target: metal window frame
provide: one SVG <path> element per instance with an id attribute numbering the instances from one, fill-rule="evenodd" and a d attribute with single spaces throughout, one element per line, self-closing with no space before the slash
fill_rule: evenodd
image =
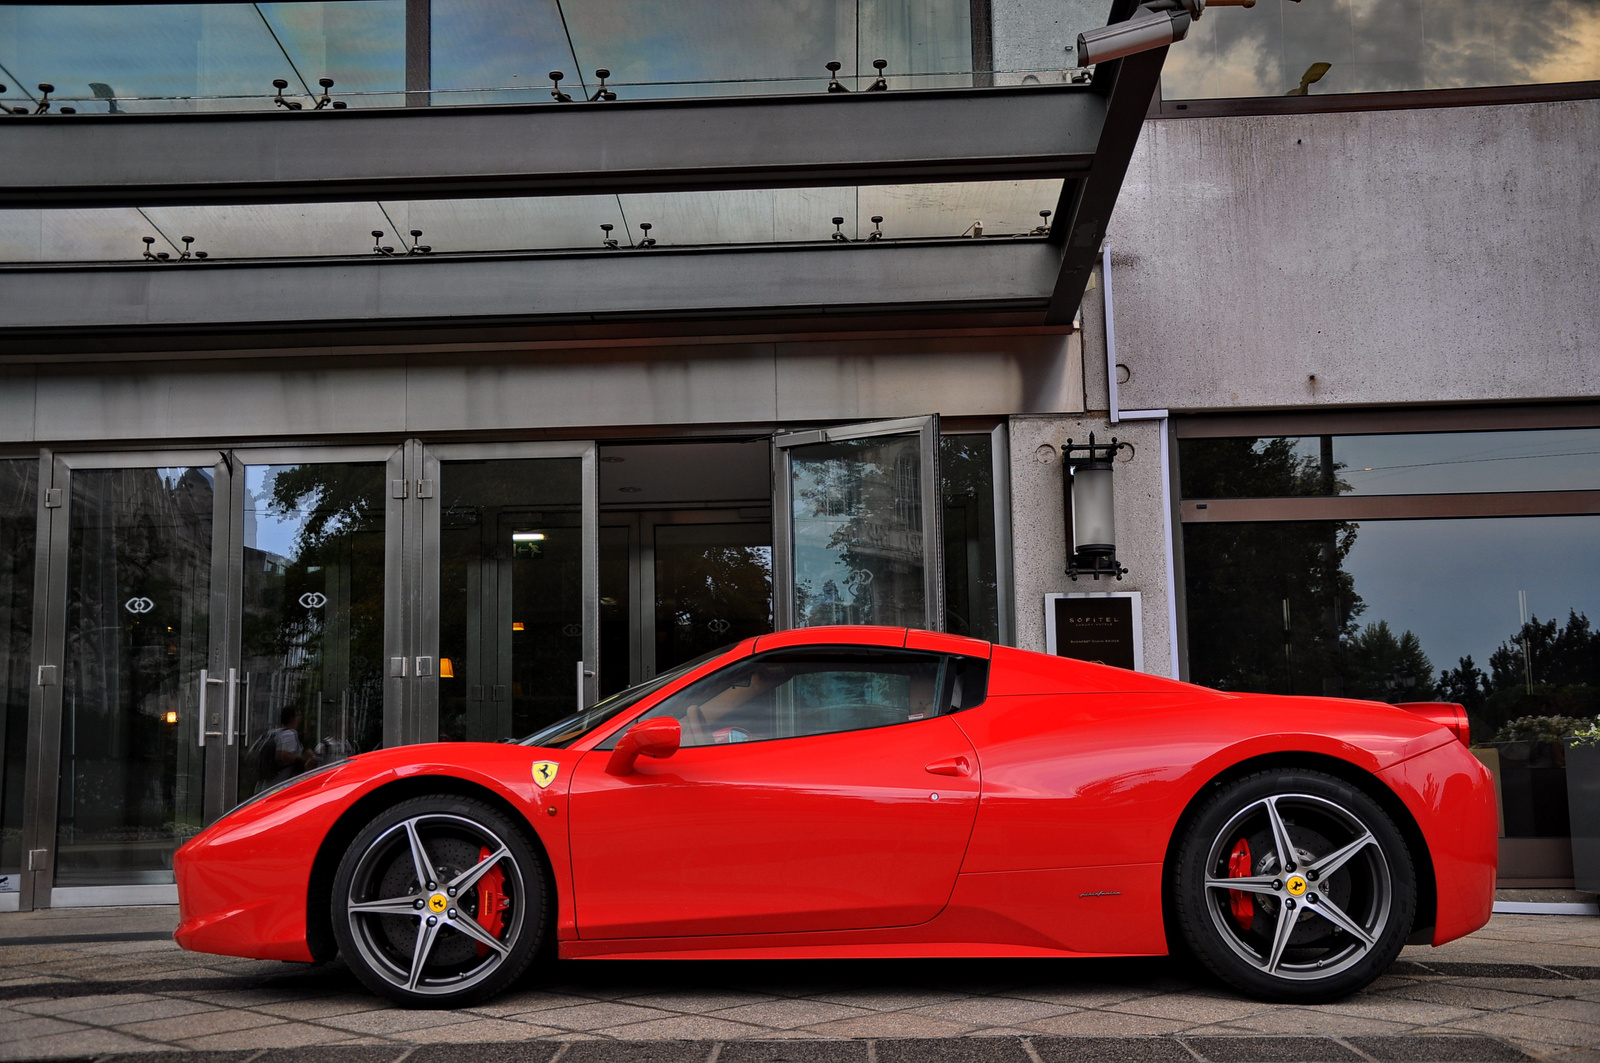
<path id="1" fill-rule="evenodd" d="M 243 604 L 243 509 L 246 484 L 245 467 L 255 465 L 302 465 L 348 463 L 383 465 L 385 488 L 404 476 L 404 444 L 310 444 L 300 445 L 240 446 L 226 450 L 234 469 L 231 514 L 241 518 L 231 521 L 228 551 L 226 617 L 241 617 Z M 403 550 L 402 529 L 395 521 L 393 491 L 388 488 L 385 492 L 384 660 L 406 652 L 401 640 L 404 604 L 401 587 L 397 582 Z M 220 803 L 223 812 L 235 805 L 238 786 L 239 759 L 245 750 L 248 733 L 243 730 L 243 713 L 235 723 L 234 753 L 224 761 Z M 391 684 L 385 668 L 383 719 L 384 745 L 392 731 L 398 734 L 403 727 L 403 701 L 392 697 Z M 243 670 L 242 625 L 234 624 L 229 632 L 226 650 L 227 666 Z"/>
<path id="2" fill-rule="evenodd" d="M 1600 99 L 1600 81 L 1578 81 L 1523 85 L 1349 93 L 1296 97 L 1273 96 L 1206 99 L 1164 98 L 1159 88 L 1150 105 L 1149 119 L 1256 116 L 1502 105 Z"/>
<path id="3" fill-rule="evenodd" d="M 1181 502 L 1181 521 L 1185 524 L 1251 522 L 1346 521 L 1545 516 L 1600 514 L 1600 490 L 1574 490 L 1566 491 L 1309 496 L 1297 497 L 1186 499 Z"/>
<path id="4" fill-rule="evenodd" d="M 413 439 L 417 464 L 424 477 L 442 485 L 442 464 L 452 461 L 480 461 L 577 458 L 581 460 L 581 606 L 583 631 L 579 702 L 585 708 L 598 701 L 600 636 L 599 627 L 599 548 L 598 441 L 590 440 L 535 442 L 429 443 Z M 420 533 L 420 550 L 406 552 L 412 576 L 414 622 L 409 626 L 415 656 L 425 656 L 437 663 L 440 643 L 440 501 L 443 492 L 436 488 L 430 497 L 416 499 L 411 525 Z M 438 734 L 438 681 L 436 667 L 431 676 L 413 677 L 411 715 L 416 728 L 414 741 L 435 741 Z"/>
<path id="5" fill-rule="evenodd" d="M 69 569 L 73 472 L 82 471 L 177 467 L 212 468 L 215 475 L 206 662 L 211 670 L 227 668 L 225 652 L 230 626 L 225 607 L 227 593 L 225 564 L 231 533 L 232 472 L 226 451 L 217 448 L 63 453 L 41 448 L 40 461 L 31 664 L 28 739 L 23 788 L 23 860 L 19 906 L 23 910 L 51 907 L 59 890 L 55 886 L 58 847 L 62 725 L 66 655 L 65 634 Z M 207 823 L 218 814 L 226 744 L 210 742 L 201 759 L 202 814 Z M 130 903 L 146 886 L 92 888 L 103 903 Z M 61 897 L 66 904 L 84 888 L 70 887 Z M 44 852 L 43 867 L 32 867 L 33 852 Z M 223 737 L 200 720 L 207 737 Z M 52 669 L 50 682 L 42 683 L 45 668 Z"/>
<path id="6" fill-rule="evenodd" d="M 1173 434 L 1179 439 L 1252 437 L 1260 438 L 1335 435 L 1416 434 L 1600 427 L 1600 402 L 1581 401 L 1530 405 L 1464 405 L 1433 407 L 1382 407 L 1363 409 L 1203 413 L 1173 416 Z"/>

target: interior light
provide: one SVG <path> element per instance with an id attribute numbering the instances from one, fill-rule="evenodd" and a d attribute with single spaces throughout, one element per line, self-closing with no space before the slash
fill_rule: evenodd
<path id="1" fill-rule="evenodd" d="M 512 535 L 512 542 L 537 542 L 544 541 L 546 537 L 544 532 L 530 531 L 532 532 L 514 532 Z"/>
<path id="2" fill-rule="evenodd" d="M 167 724 L 176 724 L 178 721 L 178 713 L 175 711 L 167 711 L 164 715 L 164 719 Z"/>
<path id="3" fill-rule="evenodd" d="M 512 624 L 512 630 L 516 632 L 520 632 L 525 630 L 525 622 L 515 621 Z"/>
<path id="4" fill-rule="evenodd" d="M 445 657 L 441 657 L 439 661 L 439 678 L 445 678 L 454 679 L 453 663 L 451 658 Z"/>

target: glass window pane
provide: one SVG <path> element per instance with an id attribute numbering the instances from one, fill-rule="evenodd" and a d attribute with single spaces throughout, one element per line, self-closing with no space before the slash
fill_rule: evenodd
<path id="1" fill-rule="evenodd" d="M 1183 496 L 1189 498 L 1504 492 L 1600 489 L 1600 429 L 1556 429 L 1538 431 L 1259 438 L 1189 439 L 1180 441 L 1180 462 Z"/>
<path id="2" fill-rule="evenodd" d="M 203 750 L 197 741 L 199 673 L 208 660 L 213 526 L 214 473 L 209 467 L 85 470 L 72 473 L 55 886 L 172 883 L 171 853 L 202 827 Z"/>
<path id="3" fill-rule="evenodd" d="M 583 656 L 581 458 L 550 458 L 489 461 L 445 461 L 440 472 L 440 608 L 439 715 L 440 741 L 493 741 L 526 735 L 571 713 L 577 705 L 576 665 Z"/>
<path id="4" fill-rule="evenodd" d="M 991 436 L 984 434 L 945 435 L 941 437 L 940 471 L 943 484 L 944 555 L 946 600 L 946 631 L 992 641 L 999 638 L 998 621 L 995 514 Z"/>
<path id="5" fill-rule="evenodd" d="M 656 668 L 662 671 L 717 649 L 772 631 L 771 584 L 771 524 L 751 523 L 661 525 L 655 526 Z"/>
<path id="6" fill-rule="evenodd" d="M 1600 6 L 1588 0 L 1338 0 L 1304 4 L 1278 0 L 1262 0 L 1252 9 L 1213 11 L 1196 23 L 1185 41 L 1173 47 L 1162 73 L 1162 92 L 1165 99 L 1183 99 L 1439 89 L 1580 81 L 1600 78 Z"/>
<path id="7" fill-rule="evenodd" d="M 743 661 L 685 689 L 648 712 L 643 719 L 670 715 L 682 724 L 682 747 L 733 744 L 873 728 L 929 718 L 944 711 L 940 701 L 941 657 L 906 653 L 841 653 L 808 651 L 799 653 L 769 654 Z M 601 745 L 614 746 L 614 739 Z"/>
<path id="8" fill-rule="evenodd" d="M 1469 708 L 1475 740 L 1489 741 L 1504 723 L 1526 715 L 1594 716 L 1600 707 L 1600 640 L 1587 618 L 1600 618 L 1600 516 L 1402 521 L 1213 523 L 1184 526 L 1190 670 L 1194 682 L 1224 689 L 1284 693 L 1341 695 L 1391 701 L 1436 699 L 1460 701 Z M 1528 639 L 1529 656 L 1525 662 L 1521 641 Z"/>
<path id="9" fill-rule="evenodd" d="M 31 680 L 32 621 L 39 468 L 38 460 L 0 460 L 0 894 L 20 889 L 23 788 Z"/>
<path id="10" fill-rule="evenodd" d="M 238 793 L 240 799 L 320 763 L 329 763 L 381 746 L 383 731 L 383 651 L 386 497 L 383 464 L 246 465 L 242 537 L 243 563 L 239 731 L 242 745 Z"/>
<path id="11" fill-rule="evenodd" d="M 921 627 L 927 623 L 924 578 L 926 561 L 921 518 L 921 437 L 906 435 L 790 448 L 795 594 L 795 626 L 866 624 Z"/>

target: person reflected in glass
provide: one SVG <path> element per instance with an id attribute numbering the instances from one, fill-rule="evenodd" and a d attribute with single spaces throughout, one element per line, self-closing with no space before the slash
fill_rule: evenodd
<path id="1" fill-rule="evenodd" d="M 354 745 L 349 741 L 346 717 L 341 713 L 336 718 L 334 729 L 322 737 L 315 747 L 313 757 L 317 763 L 328 764 L 346 759 L 356 753 Z"/>
<path id="2" fill-rule="evenodd" d="M 263 772 L 263 779 L 258 785 L 258 791 L 279 784 L 317 765 L 318 761 L 314 754 L 306 748 L 300 734 L 301 714 L 297 706 L 290 705 L 284 707 L 280 715 L 280 726 L 272 731 L 268 748 L 272 750 L 272 766 L 276 769 L 271 773 Z"/>

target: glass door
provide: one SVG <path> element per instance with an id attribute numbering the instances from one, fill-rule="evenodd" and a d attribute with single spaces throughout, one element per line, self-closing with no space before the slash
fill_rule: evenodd
<path id="1" fill-rule="evenodd" d="M 493 741 L 524 735 L 596 701 L 599 646 L 597 459 L 593 443 L 435 445 L 425 448 L 420 490 L 425 493 L 422 593 L 436 591 L 437 597 L 423 607 L 419 628 L 418 674 L 428 671 L 419 710 L 426 741 Z"/>
<path id="2" fill-rule="evenodd" d="M 235 727 L 224 736 L 230 750 L 224 784 L 227 807 L 310 768 L 377 748 L 384 743 L 386 715 L 400 712 L 399 704 L 385 706 L 386 639 L 396 605 L 386 585 L 388 568 L 401 552 L 389 511 L 394 482 L 403 480 L 403 448 L 379 446 L 234 451 L 234 464 L 229 611 L 237 620 L 230 630 L 229 662 L 237 678 Z"/>
<path id="3" fill-rule="evenodd" d="M 217 451 L 135 455 L 57 457 L 44 501 L 49 518 L 48 601 L 44 653 L 36 679 L 43 699 L 39 777 L 34 780 L 28 844 L 33 894 L 44 888 L 54 903 L 93 903 L 105 887 L 145 887 L 140 897 L 124 892 L 115 898 L 127 903 L 170 899 L 172 852 L 219 810 L 225 732 L 236 706 L 236 691 L 222 653 L 227 623 L 221 599 L 223 551 L 229 519 L 230 469 Z"/>
<path id="4" fill-rule="evenodd" d="M 835 624 L 871 624 L 941 630 L 945 627 L 937 414 L 921 417 L 841 426 L 776 435 L 774 439 L 774 618 L 777 629 Z"/>

